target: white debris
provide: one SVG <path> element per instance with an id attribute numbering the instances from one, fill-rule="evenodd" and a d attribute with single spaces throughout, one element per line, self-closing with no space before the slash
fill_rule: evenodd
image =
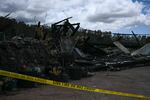
<path id="1" fill-rule="evenodd" d="M 149 43 L 145 45 L 131 54 L 132 56 L 139 55 L 150 55 L 150 43 Z"/>
<path id="2" fill-rule="evenodd" d="M 114 41 L 116 42 L 113 42 L 115 46 L 116 46 L 122 51 L 127 54 L 130 54 L 130 51 L 125 47 L 118 41 Z"/>

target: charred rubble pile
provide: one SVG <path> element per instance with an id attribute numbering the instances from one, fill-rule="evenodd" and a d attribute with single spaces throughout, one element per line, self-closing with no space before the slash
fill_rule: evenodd
<path id="1" fill-rule="evenodd" d="M 140 49 L 131 51 L 118 41 L 114 40 L 110 46 L 103 44 L 104 46 L 100 46 L 96 44 L 89 42 L 90 37 L 86 36 L 84 37 L 80 37 L 76 36 L 76 33 L 80 27 L 80 23 L 75 23 L 71 24 L 69 20 L 71 17 L 52 24 L 52 32 L 51 36 L 47 35 L 48 34 L 42 35 L 44 33 L 37 31 L 35 34 L 35 38 L 24 38 L 17 36 L 13 37 L 10 41 L 0 41 L 0 70 L 5 70 L 18 73 L 54 80 L 61 81 L 76 80 L 85 77 L 94 75 L 93 72 L 100 71 L 118 71 L 124 69 L 136 67 L 141 66 L 146 66 L 150 64 L 150 44 L 148 43 L 141 47 Z M 15 88 L 30 87 L 34 87 L 38 85 L 36 83 L 4 77 L 0 76 L 1 90 L 5 91 L 9 90 L 13 90 Z M 38 28 L 41 28 L 39 22 Z"/>

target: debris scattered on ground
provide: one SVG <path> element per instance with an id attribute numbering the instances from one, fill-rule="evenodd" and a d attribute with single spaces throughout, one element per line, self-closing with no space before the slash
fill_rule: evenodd
<path id="1" fill-rule="evenodd" d="M 70 17 L 52 24 L 51 29 L 51 36 L 40 31 L 37 31 L 34 37 L 25 37 L 15 36 L 10 40 L 0 41 L 0 69 L 19 73 L 33 76 L 45 78 L 59 81 L 63 81 L 67 82 L 70 80 L 76 80 L 85 77 L 94 75 L 94 72 L 103 70 L 108 71 L 118 71 L 124 69 L 136 67 L 140 65 L 150 65 L 150 44 L 148 43 L 141 48 L 137 50 L 135 47 L 132 54 L 121 42 L 117 41 L 113 42 L 112 39 L 110 45 L 103 43 L 103 46 L 98 43 L 90 42 L 90 36 L 78 37 L 77 33 L 80 25 L 80 23 L 75 23 L 71 24 L 69 21 Z M 1 90 L 12 90 L 16 88 L 29 87 L 36 87 L 37 85 L 36 83 L 20 80 L 13 79 L 7 80 L 10 78 L 4 77 L 0 77 L 1 86 L 0 84 Z M 37 28 L 41 28 L 40 21 Z"/>

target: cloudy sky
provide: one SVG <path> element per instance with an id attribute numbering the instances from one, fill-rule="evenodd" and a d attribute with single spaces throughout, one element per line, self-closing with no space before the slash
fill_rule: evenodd
<path id="1" fill-rule="evenodd" d="M 25 21 L 27 23 L 36 23 L 36 21 L 40 21 L 46 24 L 50 24 L 62 19 L 68 17 L 72 16 L 71 22 L 79 22 L 81 23 L 81 27 L 96 30 L 108 31 L 126 33 L 130 33 L 131 30 L 133 30 L 137 33 L 139 33 L 150 34 L 150 0 L 0 0 L 0 16 L 3 16 L 11 12 L 12 12 L 11 17 L 16 19 Z"/>

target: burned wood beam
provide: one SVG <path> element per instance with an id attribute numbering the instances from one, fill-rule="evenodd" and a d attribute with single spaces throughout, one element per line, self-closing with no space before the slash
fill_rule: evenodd
<path id="1" fill-rule="evenodd" d="M 116 46 L 122 51 L 127 54 L 130 54 L 130 51 L 125 47 L 118 41 L 114 41 L 116 42 L 113 42 L 115 46 Z"/>
<path id="2" fill-rule="evenodd" d="M 136 40 L 139 46 L 140 45 L 141 47 L 141 44 L 135 33 L 132 31 L 131 31 Z"/>

